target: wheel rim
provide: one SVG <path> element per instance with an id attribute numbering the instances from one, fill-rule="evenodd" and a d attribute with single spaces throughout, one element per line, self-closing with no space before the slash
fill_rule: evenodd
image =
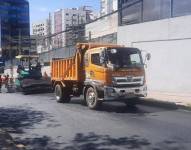
<path id="1" fill-rule="evenodd" d="M 57 101 L 58 99 L 59 101 L 61 96 L 61 92 L 59 88 L 59 87 L 56 87 L 55 93 Z"/>
<path id="2" fill-rule="evenodd" d="M 89 106 L 91 106 L 95 104 L 96 100 L 96 96 L 94 91 L 90 90 L 89 92 L 88 90 L 87 99 Z"/>

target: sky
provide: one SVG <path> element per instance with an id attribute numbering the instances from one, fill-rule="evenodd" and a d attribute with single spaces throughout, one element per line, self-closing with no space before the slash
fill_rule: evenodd
<path id="1" fill-rule="evenodd" d="M 30 23 L 42 20 L 48 17 L 49 12 L 53 12 L 58 9 L 63 8 L 70 8 L 77 7 L 85 5 L 86 6 L 92 6 L 93 10 L 96 10 L 98 12 L 100 8 L 100 0 L 29 0 L 30 10 Z"/>

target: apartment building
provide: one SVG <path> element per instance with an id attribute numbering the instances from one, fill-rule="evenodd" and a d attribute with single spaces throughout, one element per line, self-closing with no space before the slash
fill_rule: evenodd
<path id="1" fill-rule="evenodd" d="M 49 23 L 48 19 L 46 19 L 41 21 L 33 23 L 32 24 L 32 35 L 39 36 L 44 36 L 48 35 L 49 31 Z"/>
<path id="2" fill-rule="evenodd" d="M 73 27 L 75 27 L 86 23 L 91 21 L 92 15 L 91 17 L 92 12 L 88 7 L 82 6 L 84 7 L 76 8 L 70 8 L 62 9 L 55 11 L 52 15 L 52 33 L 59 33 L 68 29 L 70 29 Z M 73 40 L 73 37 L 69 34 L 68 36 L 66 32 L 62 32 L 64 33 L 58 34 L 55 38 L 54 36 L 53 43 L 53 47 L 56 48 L 65 47 L 72 38 Z"/>
<path id="3" fill-rule="evenodd" d="M 101 0 L 100 3 L 101 1 L 101 6 L 100 15 L 103 16 L 112 12 L 116 11 L 118 8 L 118 0 Z"/>

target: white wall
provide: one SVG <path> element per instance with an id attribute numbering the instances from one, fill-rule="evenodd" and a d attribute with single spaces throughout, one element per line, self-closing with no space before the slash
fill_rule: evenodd
<path id="1" fill-rule="evenodd" d="M 146 50 L 152 54 L 152 58 L 148 64 L 147 73 L 147 81 L 149 90 L 158 91 L 170 92 L 183 93 L 191 93 L 191 71 L 190 67 L 191 61 L 191 27 L 190 29 L 191 23 L 191 16 L 183 16 L 185 17 L 180 17 L 150 22 L 127 26 L 119 27 L 118 32 L 118 43 L 123 45 L 137 47 L 143 50 Z"/>

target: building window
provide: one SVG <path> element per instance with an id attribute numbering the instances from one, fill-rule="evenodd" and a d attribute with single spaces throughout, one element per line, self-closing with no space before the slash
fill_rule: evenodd
<path id="1" fill-rule="evenodd" d="M 157 20 L 174 17 L 189 15 L 191 15 L 191 0 L 119 0 L 119 24 L 122 25 L 134 24 L 142 22 L 152 21 Z"/>
<path id="2" fill-rule="evenodd" d="M 171 0 L 144 0 L 143 7 L 143 21 L 152 21 L 166 18 L 170 18 L 171 14 Z"/>
<path id="3" fill-rule="evenodd" d="M 122 8 L 123 8 L 121 13 L 122 19 L 121 17 L 122 24 L 132 24 L 139 23 L 141 22 L 142 10 L 142 1 L 137 1 L 133 0 L 134 2 L 134 4 L 131 3 L 133 3 L 132 1 L 128 1 L 123 4 Z"/>
<path id="4" fill-rule="evenodd" d="M 173 17 L 182 16 L 187 15 L 191 15 L 191 0 L 173 0 Z"/>

